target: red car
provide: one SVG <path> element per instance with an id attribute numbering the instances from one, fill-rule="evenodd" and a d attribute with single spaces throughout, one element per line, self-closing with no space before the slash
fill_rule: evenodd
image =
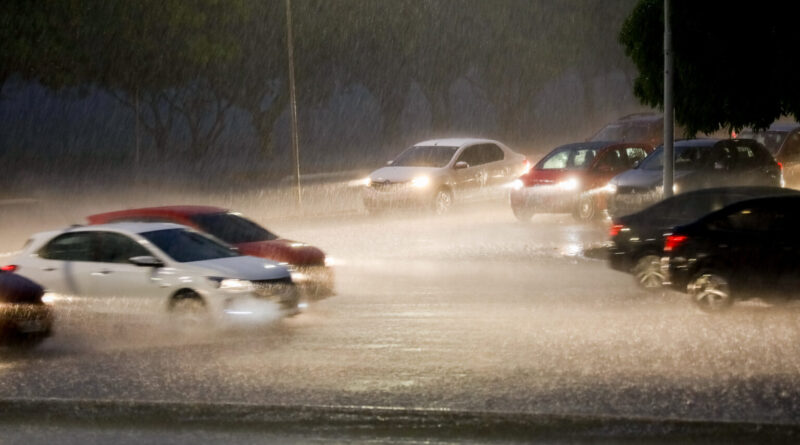
<path id="1" fill-rule="evenodd" d="M 220 208 L 207 206 L 165 206 L 124 210 L 92 215 L 87 218 L 90 224 L 100 224 L 125 221 L 150 222 L 170 222 L 188 226 L 207 233 L 237 248 L 242 254 L 265 258 L 293 266 L 292 277 L 305 296 L 320 298 L 333 295 L 333 273 L 326 263 L 326 254 L 318 248 L 301 242 L 281 238 L 266 229 L 235 212 Z"/>
<path id="2" fill-rule="evenodd" d="M 516 217 L 522 221 L 528 221 L 536 213 L 571 213 L 578 221 L 587 221 L 597 218 L 606 207 L 606 186 L 609 180 L 618 174 L 633 167 L 635 163 L 645 158 L 654 148 L 647 143 L 623 142 L 597 142 L 593 141 L 563 145 L 556 148 L 539 161 L 531 170 L 513 183 L 510 198 L 511 207 Z"/>

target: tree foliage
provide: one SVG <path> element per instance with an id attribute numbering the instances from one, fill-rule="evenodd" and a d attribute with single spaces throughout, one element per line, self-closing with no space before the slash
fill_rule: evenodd
<path id="1" fill-rule="evenodd" d="M 782 115 L 790 115 L 800 120 L 800 85 L 796 80 L 793 60 L 800 43 L 800 37 L 795 25 L 800 8 L 795 1 L 769 1 L 747 4 L 745 9 L 721 0 L 697 2 L 674 0 L 671 19 L 674 57 L 674 97 L 676 121 L 685 127 L 689 133 L 710 133 L 720 129 L 739 129 L 747 127 L 765 128 Z M 639 73 L 634 85 L 636 96 L 646 105 L 663 107 L 663 0 L 641 0 L 624 23 L 619 38 Z"/>

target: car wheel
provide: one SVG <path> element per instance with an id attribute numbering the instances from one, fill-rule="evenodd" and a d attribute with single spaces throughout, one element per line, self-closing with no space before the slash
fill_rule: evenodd
<path id="1" fill-rule="evenodd" d="M 448 213 L 452 206 L 453 202 L 453 196 L 448 190 L 444 189 L 439 189 L 436 193 L 434 197 L 433 204 L 433 209 L 434 213 L 438 215 L 442 215 Z"/>
<path id="2" fill-rule="evenodd" d="M 702 310 L 706 312 L 716 312 L 724 310 L 730 307 L 733 302 L 729 284 L 726 278 L 721 275 L 714 272 L 707 271 L 699 274 L 690 282 L 687 288 L 694 304 Z"/>
<path id="3" fill-rule="evenodd" d="M 173 296 L 170 302 L 170 313 L 176 320 L 179 325 L 188 327 L 204 325 L 209 321 L 209 314 L 205 303 L 201 296 L 193 291 L 186 290 L 179 292 Z"/>
<path id="4" fill-rule="evenodd" d="M 532 208 L 525 206 L 512 206 L 512 210 L 515 217 L 521 222 L 526 222 L 530 221 L 535 212 Z"/>
<path id="5" fill-rule="evenodd" d="M 597 205 L 593 196 L 588 194 L 582 194 L 579 199 L 577 207 L 573 213 L 573 217 L 580 222 L 586 222 L 594 220 L 598 216 Z"/>
<path id="6" fill-rule="evenodd" d="M 657 255 L 645 255 L 639 259 L 633 269 L 633 274 L 638 285 L 646 289 L 652 290 L 661 288 L 665 277 L 661 270 L 660 259 Z"/>

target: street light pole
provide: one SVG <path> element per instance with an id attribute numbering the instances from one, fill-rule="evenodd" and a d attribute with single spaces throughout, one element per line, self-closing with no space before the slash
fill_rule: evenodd
<path id="1" fill-rule="evenodd" d="M 294 63 L 293 52 L 294 52 L 293 43 L 293 35 L 291 5 L 291 0 L 286 0 L 287 45 L 288 67 L 290 98 L 291 143 L 292 145 L 292 154 L 297 206 L 302 206 L 302 197 L 300 179 L 299 148 L 297 117 L 297 110 Z"/>
<path id="2" fill-rule="evenodd" d="M 674 126 L 673 81 L 674 73 L 672 43 L 670 12 L 670 0 L 664 0 L 664 104 L 663 143 L 664 151 L 663 174 L 663 195 L 665 198 L 673 195 L 674 161 Z"/>

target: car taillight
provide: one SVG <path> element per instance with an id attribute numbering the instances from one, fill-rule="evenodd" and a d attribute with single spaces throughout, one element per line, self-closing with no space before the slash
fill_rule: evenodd
<path id="1" fill-rule="evenodd" d="M 783 171 L 784 167 L 782 162 L 777 162 L 777 164 L 780 170 Z"/>
<path id="2" fill-rule="evenodd" d="M 612 225 L 609 230 L 609 234 L 612 238 L 613 237 L 617 236 L 624 227 L 624 225 L 618 224 L 615 225 Z"/>
<path id="3" fill-rule="evenodd" d="M 16 265 L 3 265 L 5 266 L 0 266 L 0 271 L 7 272 L 15 272 L 18 268 L 18 266 Z"/>
<path id="4" fill-rule="evenodd" d="M 665 252 L 670 252 L 677 248 L 686 241 L 688 237 L 684 235 L 668 235 L 665 240 L 664 249 Z"/>

